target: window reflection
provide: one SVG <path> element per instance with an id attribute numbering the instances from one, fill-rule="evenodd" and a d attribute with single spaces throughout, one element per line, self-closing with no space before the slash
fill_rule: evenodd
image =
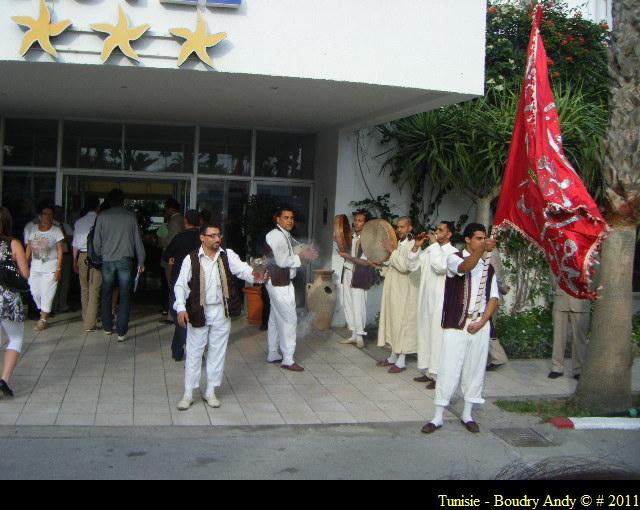
<path id="1" fill-rule="evenodd" d="M 223 244 L 237 253 L 244 259 L 246 252 L 246 240 L 243 229 L 244 208 L 249 196 L 249 182 L 241 181 L 224 181 L 226 182 L 201 180 L 198 184 L 197 206 L 199 211 L 206 210 L 211 213 L 211 223 L 221 226 L 225 238 Z"/>
<path id="2" fill-rule="evenodd" d="M 143 125 L 125 125 L 125 170 L 156 173 L 160 172 L 189 173 L 193 172 L 193 160 L 195 128 L 191 127 L 147 126 Z"/>
<path id="3" fill-rule="evenodd" d="M 315 135 L 302 135 L 268 132 L 258 132 L 257 136 L 256 167 L 256 175 L 264 177 L 294 178 L 301 179 L 312 179 L 314 174 L 315 140 Z"/>
<path id="4" fill-rule="evenodd" d="M 310 188 L 298 186 L 267 185 L 259 184 L 257 190 L 258 197 L 269 197 L 275 203 L 293 208 L 295 215 L 296 223 L 295 230 L 293 234 L 301 241 L 308 239 L 310 232 L 309 224 L 310 208 Z"/>
<path id="5" fill-rule="evenodd" d="M 63 166 L 68 168 L 107 169 L 118 170 L 122 168 L 122 132 L 123 126 L 119 124 L 114 124 L 65 121 L 64 126 L 63 159 Z"/>
<path id="6" fill-rule="evenodd" d="M 11 166 L 55 167 L 57 163 L 58 120 L 5 119 L 4 151 L 4 165 Z"/>
<path id="7" fill-rule="evenodd" d="M 23 239 L 23 231 L 26 224 L 35 218 L 38 204 L 45 200 L 53 203 L 55 195 L 56 177 L 55 173 L 15 172 L 8 172 L 3 173 L 2 192 L 2 203 L 11 212 L 13 220 L 13 236 L 18 239 Z"/>
<path id="8" fill-rule="evenodd" d="M 249 176 L 251 172 L 251 130 L 232 130 L 208 128 L 201 128 L 198 162 L 199 172 L 205 174 L 228 175 Z"/>

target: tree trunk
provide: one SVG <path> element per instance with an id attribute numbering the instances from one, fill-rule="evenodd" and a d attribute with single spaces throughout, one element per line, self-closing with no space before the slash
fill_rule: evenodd
<path id="1" fill-rule="evenodd" d="M 635 226 L 624 226 L 614 228 L 609 239 L 605 242 L 601 256 L 602 266 L 599 282 L 602 287 L 601 297 L 596 304 L 586 362 L 582 373 L 575 399 L 579 405 L 595 413 L 604 413 L 622 411 L 628 409 L 632 403 L 631 386 L 631 371 L 633 363 L 631 336 L 633 261 L 634 257 L 636 234 Z"/>
<path id="2" fill-rule="evenodd" d="M 477 210 L 476 221 L 481 224 L 488 228 L 490 227 L 491 223 L 491 204 L 492 200 L 491 197 L 487 197 L 483 198 L 478 198 L 476 202 Z"/>
<path id="3" fill-rule="evenodd" d="M 640 148 L 637 134 L 640 129 L 640 53 L 636 50 L 640 35 L 640 3 L 636 0 L 613 0 L 613 42 L 610 57 L 610 117 L 606 140 L 606 149 L 603 173 L 606 185 L 607 219 L 614 228 L 610 238 L 605 242 L 602 257 L 601 277 L 602 295 L 597 304 L 586 362 L 576 394 L 577 403 L 589 410 L 600 413 L 623 411 L 631 404 L 631 369 L 633 362 L 631 339 L 632 317 L 632 277 L 637 226 L 640 222 Z"/>

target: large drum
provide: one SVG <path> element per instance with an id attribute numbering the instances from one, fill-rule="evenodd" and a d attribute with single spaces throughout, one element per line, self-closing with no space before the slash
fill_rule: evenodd
<path id="1" fill-rule="evenodd" d="M 340 252 L 351 253 L 352 245 L 352 232 L 348 217 L 345 215 L 337 215 L 334 220 L 334 237 Z"/>
<path id="2" fill-rule="evenodd" d="M 366 222 L 360 237 L 363 250 L 368 260 L 374 263 L 380 264 L 387 261 L 390 255 L 383 244 L 383 240 L 390 240 L 394 250 L 398 247 L 398 241 L 396 233 L 392 225 L 386 221 L 381 219 L 377 219 Z"/>

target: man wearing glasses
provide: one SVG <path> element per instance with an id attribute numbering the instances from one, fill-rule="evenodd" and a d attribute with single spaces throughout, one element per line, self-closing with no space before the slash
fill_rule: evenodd
<path id="1" fill-rule="evenodd" d="M 178 314 L 178 322 L 180 326 L 187 329 L 184 396 L 178 405 L 178 410 L 186 412 L 193 404 L 193 392 L 200 387 L 201 365 L 205 347 L 208 347 L 206 366 L 207 378 L 207 387 L 203 396 L 207 404 L 213 408 L 220 408 L 220 403 L 216 396 L 215 389 L 221 386 L 227 347 L 231 326 L 231 317 L 241 315 L 241 297 L 232 280 L 232 275 L 253 284 L 254 280 L 251 267 L 240 259 L 238 255 L 231 250 L 221 248 L 222 239 L 221 228 L 210 224 L 200 226 L 201 247 L 187 256 L 182 263 L 180 273 L 174 288 L 175 298 L 174 308 Z"/>

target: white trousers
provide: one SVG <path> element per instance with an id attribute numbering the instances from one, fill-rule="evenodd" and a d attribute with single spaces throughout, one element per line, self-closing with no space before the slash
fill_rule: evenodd
<path id="1" fill-rule="evenodd" d="M 45 273 L 31 272 L 29 280 L 30 290 L 35 303 L 40 311 L 46 313 L 51 313 L 52 303 L 57 291 L 58 283 L 55 278 L 55 273 Z"/>
<path id="2" fill-rule="evenodd" d="M 293 364 L 296 347 L 297 325 L 297 320 L 295 291 L 292 283 L 285 287 L 274 287 L 270 280 L 266 285 L 270 300 L 271 307 L 268 330 L 268 338 L 269 358 L 277 357 L 278 347 L 283 357 L 282 363 L 288 366 Z"/>
<path id="3" fill-rule="evenodd" d="M 467 328 L 472 320 L 467 320 L 464 330 L 445 329 L 444 334 L 434 403 L 438 406 L 448 406 L 460 383 L 465 402 L 475 404 L 482 404 L 486 401 L 482 397 L 486 372 L 486 366 L 490 340 L 490 324 L 488 323 L 474 335 L 468 333 Z"/>
<path id="4" fill-rule="evenodd" d="M 353 337 L 358 336 L 365 336 L 366 319 L 367 291 L 360 289 L 356 289 L 352 288 L 353 271 L 347 269 L 344 271 L 343 292 L 343 298 L 345 315 L 348 327 L 352 333 Z"/>
<path id="5" fill-rule="evenodd" d="M 207 305 L 205 308 L 206 326 L 201 328 L 195 328 L 188 324 L 187 331 L 185 373 L 185 396 L 192 396 L 194 390 L 200 388 L 201 367 L 204 350 L 208 345 L 208 351 L 206 363 L 207 383 L 205 397 L 209 398 L 222 383 L 228 342 L 231 326 L 231 321 L 225 317 L 223 305 Z"/>
<path id="6" fill-rule="evenodd" d="M 0 324 L 4 335 L 6 335 L 8 342 L 6 349 L 21 353 L 24 336 L 24 322 L 2 320 Z"/>

